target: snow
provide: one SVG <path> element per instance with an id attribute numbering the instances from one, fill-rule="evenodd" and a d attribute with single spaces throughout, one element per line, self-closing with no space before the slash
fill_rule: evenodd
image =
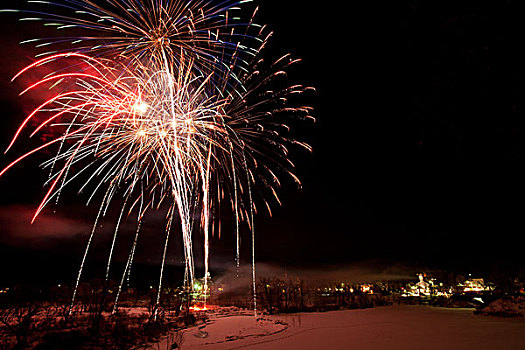
<path id="1" fill-rule="evenodd" d="M 322 313 L 305 313 L 285 315 L 265 316 L 257 322 L 253 316 L 243 315 L 217 316 L 211 315 L 208 325 L 190 328 L 185 331 L 182 349 L 252 349 L 256 350 L 303 349 L 448 349 L 525 349 L 525 319 L 475 315 L 472 309 L 453 309 L 419 306 L 389 306 L 368 309 L 335 311 Z M 167 349 L 166 339 L 150 349 Z"/>
<path id="2" fill-rule="evenodd" d="M 510 316 L 508 317 L 517 316 L 525 317 L 525 297 L 510 297 L 508 298 L 504 298 L 498 299 L 494 301 L 484 308 L 479 312 L 489 315 Z"/>
<path id="3" fill-rule="evenodd" d="M 245 343 L 249 343 L 255 339 L 266 337 L 280 333 L 287 329 L 288 325 L 276 318 L 272 318 L 267 316 L 261 316 L 256 319 L 252 313 L 240 314 L 236 313 L 231 315 L 212 315 L 205 325 L 199 325 L 188 329 L 184 331 L 183 349 L 228 349 L 234 344 Z M 155 345 L 152 349 L 166 349 L 166 338 L 159 345 Z"/>

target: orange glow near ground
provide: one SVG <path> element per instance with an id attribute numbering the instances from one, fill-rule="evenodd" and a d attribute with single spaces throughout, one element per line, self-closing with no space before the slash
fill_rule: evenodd
<path id="1" fill-rule="evenodd" d="M 195 312 L 199 312 L 211 310 L 215 309 L 215 306 L 213 305 L 206 304 L 202 303 L 198 303 L 191 306 L 190 306 L 189 310 Z"/>

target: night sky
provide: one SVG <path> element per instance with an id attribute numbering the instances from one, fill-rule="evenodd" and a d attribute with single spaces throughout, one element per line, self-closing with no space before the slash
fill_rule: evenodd
<path id="1" fill-rule="evenodd" d="M 525 9 L 516 1 L 364 1 L 344 7 L 337 1 L 310 3 L 298 0 L 260 0 L 259 22 L 268 23 L 275 33 L 267 54 L 274 57 L 290 52 L 303 60 L 290 74 L 291 82 L 314 86 L 318 92 L 308 103 L 314 106 L 317 123 L 297 126 L 296 135 L 314 146 L 313 155 L 297 150 L 291 155 L 303 184 L 301 191 L 290 181 L 284 181 L 281 192 L 282 208 L 274 207 L 273 218 L 262 212 L 256 219 L 257 260 L 282 266 L 309 268 L 344 266 L 355 262 L 372 261 L 461 270 L 524 269 L 523 246 L 518 243 L 524 232 L 525 194 L 525 122 Z M 84 206 L 85 198 L 66 193 L 61 204 L 46 211 L 43 219 L 31 228 L 28 218 L 46 192 L 42 187 L 47 174 L 38 168 L 38 156 L 0 178 L 0 266 L 9 277 L 34 274 L 33 267 L 63 276 L 76 272 L 95 211 Z M 37 36 L 33 27 L 24 27 L 10 15 L 2 14 L 0 85 L 1 94 L 0 147 L 4 150 L 23 117 L 24 105 L 16 96 L 19 89 L 8 81 L 18 70 L 31 62 L 31 47 L 20 48 L 18 41 Z M 163 232 L 163 222 L 153 214 L 139 250 L 139 263 L 158 266 Z M 223 232 L 223 237 L 212 241 L 212 267 L 221 268 L 235 261 L 233 233 Z M 95 247 L 92 262 L 102 259 L 97 253 L 107 247 L 108 235 L 102 235 Z M 174 241 L 171 257 L 172 264 L 181 260 L 180 243 Z M 20 147 L 0 159 L 0 166 L 4 166 L 24 149 Z M 249 262 L 249 236 L 243 237 L 243 258 Z M 130 218 L 128 236 L 133 233 L 133 222 Z M 109 217 L 105 226 L 111 230 L 112 222 Z"/>

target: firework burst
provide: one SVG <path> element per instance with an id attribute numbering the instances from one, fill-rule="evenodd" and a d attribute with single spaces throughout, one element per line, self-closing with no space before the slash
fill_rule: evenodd
<path id="1" fill-rule="evenodd" d="M 96 1 L 78 0 L 47 4 L 72 11 L 75 15 L 22 11 L 41 15 L 37 18 L 60 28 L 73 27 L 96 34 L 33 40 L 38 46 L 59 47 L 65 42 L 76 45 L 74 49 L 49 51 L 41 58 L 18 73 L 14 79 L 45 67 L 56 67 L 23 90 L 21 95 L 46 88 L 54 94 L 30 113 L 17 130 L 7 150 L 31 127 L 31 135 L 54 128 L 57 136 L 24 154 L 3 169 L 0 175 L 27 157 L 46 148 L 55 148 L 56 154 L 42 165 L 49 170 L 48 189 L 33 219 L 52 201 L 58 201 L 61 192 L 75 180 L 81 181 L 79 192 L 89 192 L 88 203 L 99 193 L 102 197 L 96 219 L 83 256 L 76 282 L 77 287 L 99 220 L 105 215 L 116 196 L 123 198 L 107 262 L 106 281 L 109 277 L 112 257 L 122 217 L 135 210 L 138 214 L 137 231 L 120 282 L 115 305 L 133 261 L 142 219 L 149 210 L 158 210 L 167 203 L 166 236 L 161 265 L 157 302 L 160 292 L 170 232 L 177 222 L 183 240 L 186 265 L 185 284 L 192 288 L 194 279 L 193 236 L 194 218 L 198 217 L 204 237 L 205 276 L 208 272 L 210 229 L 221 224 L 212 220 L 223 199 L 229 202 L 236 222 L 237 250 L 236 261 L 239 265 L 240 221 L 248 222 L 252 240 L 253 289 L 255 302 L 255 254 L 253 221 L 259 199 L 270 210 L 270 197 L 278 201 L 279 173 L 287 173 L 300 185 L 288 156 L 290 144 L 310 150 L 309 146 L 290 137 L 287 119 L 310 119 L 311 107 L 294 105 L 295 95 L 314 90 L 300 85 L 284 85 L 287 67 L 297 61 L 286 55 L 269 66 L 257 59 L 269 36 L 250 20 L 244 23 L 229 16 L 242 1 L 227 1 L 216 5 L 207 1 L 169 1 L 109 0 L 103 6 Z M 257 35 L 248 34 L 257 27 Z"/>

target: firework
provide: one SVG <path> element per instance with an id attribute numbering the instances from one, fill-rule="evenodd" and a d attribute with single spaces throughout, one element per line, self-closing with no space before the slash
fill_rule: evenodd
<path id="1" fill-rule="evenodd" d="M 60 34 L 42 38 L 33 38 L 22 42 L 43 50 L 38 56 L 45 56 L 59 53 L 76 52 L 98 57 L 123 60 L 133 64 L 148 65 L 152 63 L 178 66 L 182 64 L 182 56 L 193 60 L 195 70 L 205 75 L 218 70 L 226 74 L 233 74 L 235 70 L 246 71 L 251 61 L 265 45 L 268 36 L 263 36 L 264 28 L 253 21 L 257 8 L 253 9 L 252 17 L 241 15 L 246 11 L 241 8 L 253 0 L 232 0 L 220 1 L 198 0 L 107 0 L 103 1 L 91 0 L 63 0 L 59 2 L 37 1 L 29 1 L 32 7 L 24 10 L 3 10 L 3 12 L 16 12 L 22 15 L 21 20 L 42 22 L 44 26 L 57 29 Z M 245 17 L 249 19 L 244 21 L 240 18 Z"/>
<path id="2" fill-rule="evenodd" d="M 142 219 L 149 210 L 158 210 L 167 203 L 165 241 L 160 272 L 157 304 L 159 299 L 169 238 L 176 221 L 182 236 L 186 266 L 185 285 L 193 287 L 194 273 L 192 227 L 197 216 L 204 236 L 205 276 L 209 274 L 209 229 L 221 224 L 214 221 L 212 211 L 219 211 L 221 198 L 230 203 L 236 224 L 237 246 L 236 263 L 239 264 L 240 222 L 247 221 L 252 240 L 253 289 L 255 302 L 255 274 L 254 217 L 259 199 L 270 210 L 270 196 L 280 203 L 277 193 L 280 184 L 278 173 L 287 173 L 300 185 L 288 156 L 288 146 L 297 145 L 310 150 L 309 146 L 290 137 L 288 119 L 310 119 L 311 107 L 294 105 L 295 95 L 313 90 L 299 85 L 285 86 L 286 68 L 297 61 L 286 55 L 269 66 L 257 59 L 269 36 L 259 29 L 255 37 L 248 33 L 256 26 L 251 19 L 242 25 L 228 15 L 241 2 L 229 1 L 216 5 L 206 1 L 108 1 L 104 7 L 94 1 L 80 0 L 53 4 L 71 10 L 80 17 L 40 13 L 39 20 L 51 20 L 58 28 L 73 27 L 95 32 L 97 35 L 32 40 L 40 45 L 59 47 L 64 41 L 77 45 L 74 50 L 46 52 L 44 56 L 17 74 L 14 79 L 47 66 L 51 72 L 22 91 L 21 95 L 44 88 L 55 93 L 30 113 L 20 125 L 7 149 L 8 151 L 29 127 L 32 135 L 53 128 L 57 136 L 21 156 L 3 169 L 0 175 L 27 157 L 46 148 L 55 148 L 56 154 L 42 165 L 49 170 L 48 189 L 32 220 L 52 201 L 57 201 L 62 191 L 75 180 L 80 183 L 79 192 L 89 192 L 88 204 L 99 192 L 102 197 L 98 213 L 83 256 L 76 282 L 77 287 L 99 221 L 106 213 L 117 195 L 123 199 L 109 254 L 106 271 L 107 281 L 122 216 L 134 211 L 138 213 L 138 224 L 134 240 L 120 281 L 115 308 L 124 282 L 133 262 Z M 248 45 L 234 42 L 238 34 Z"/>

